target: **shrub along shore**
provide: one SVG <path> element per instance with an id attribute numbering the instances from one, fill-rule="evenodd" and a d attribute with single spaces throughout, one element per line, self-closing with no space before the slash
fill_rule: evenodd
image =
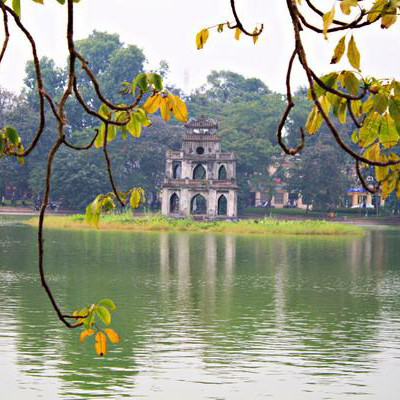
<path id="1" fill-rule="evenodd" d="M 100 218 L 100 230 L 107 231 L 134 231 L 143 232 L 150 231 L 155 232 L 159 231 L 182 232 L 207 232 L 241 234 L 277 235 L 275 234 L 290 235 L 336 235 L 340 236 L 347 235 L 362 235 L 364 231 L 361 227 L 342 223 L 319 220 L 285 221 L 268 218 L 252 220 L 242 220 L 235 222 L 216 221 L 210 222 L 205 222 L 188 219 L 176 219 L 168 218 L 158 215 L 153 215 L 136 217 L 129 213 L 116 215 L 105 215 Z M 84 215 L 77 215 L 68 216 L 49 216 L 45 217 L 45 227 L 57 229 L 96 230 L 96 227 L 89 225 L 84 222 Z M 37 225 L 38 218 L 34 217 L 25 222 L 30 225 Z"/>

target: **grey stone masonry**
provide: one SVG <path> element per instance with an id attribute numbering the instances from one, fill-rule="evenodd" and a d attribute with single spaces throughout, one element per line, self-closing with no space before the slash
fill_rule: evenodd
<path id="1" fill-rule="evenodd" d="M 179 218 L 191 216 L 195 218 L 211 220 L 226 219 L 234 219 L 237 215 L 236 161 L 234 153 L 221 152 L 220 139 L 216 133 L 219 128 L 218 123 L 213 120 L 202 117 L 197 119 L 191 118 L 185 126 L 186 130 L 183 136 L 181 150 L 177 151 L 168 150 L 166 154 L 166 166 L 164 183 L 162 189 L 162 214 Z"/>

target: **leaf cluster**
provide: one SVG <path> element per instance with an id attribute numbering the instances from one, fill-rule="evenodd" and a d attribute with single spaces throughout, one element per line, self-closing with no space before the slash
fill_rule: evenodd
<path id="1" fill-rule="evenodd" d="M 95 335 L 95 341 L 94 345 L 97 355 L 104 356 L 107 351 L 107 338 L 112 343 L 117 345 L 120 341 L 120 337 L 114 330 L 108 327 L 111 323 L 111 312 L 116 310 L 115 303 L 109 299 L 102 299 L 99 303 L 74 311 L 72 315 L 76 318 L 78 324 L 82 325 L 85 329 L 80 333 L 79 340 L 81 344 L 90 336 Z"/>

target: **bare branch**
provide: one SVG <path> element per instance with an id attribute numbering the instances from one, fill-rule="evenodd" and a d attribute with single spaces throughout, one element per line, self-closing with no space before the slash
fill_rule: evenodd
<path id="1" fill-rule="evenodd" d="M 89 144 L 85 146 L 77 146 L 72 144 L 68 142 L 66 138 L 64 137 L 63 143 L 68 147 L 75 150 L 79 151 L 86 150 L 90 149 L 93 145 L 99 134 L 99 129 L 95 129 L 95 135 Z"/>
<path id="2" fill-rule="evenodd" d="M 10 34 L 9 35 L 8 20 L 8 16 L 4 5 L 1 1 L 0 4 L 0 6 L 2 10 L 3 14 L 4 28 L 4 32 L 5 36 L 1 52 L 0 53 L 0 63 L 1 63 L 7 48 L 9 40 Z"/>
<path id="3" fill-rule="evenodd" d="M 286 77 L 287 99 L 287 105 L 278 127 L 277 132 L 278 143 L 286 154 L 291 155 L 295 155 L 301 151 L 305 144 L 305 137 L 304 132 L 302 128 L 300 128 L 301 138 L 301 143 L 297 147 L 293 148 L 288 148 L 283 140 L 283 129 L 291 110 L 295 105 L 292 98 L 291 89 L 291 84 L 290 82 L 292 69 L 294 60 L 297 54 L 296 48 L 293 52 L 289 62 L 288 69 Z"/>
<path id="4" fill-rule="evenodd" d="M 11 154 L 20 157 L 24 157 L 28 155 L 36 146 L 39 140 L 44 129 L 45 123 L 44 96 L 44 90 L 39 59 L 38 56 L 35 42 L 32 36 L 22 23 L 20 19 L 16 13 L 9 7 L 5 5 L 0 1 L 0 4 L 3 10 L 5 9 L 14 19 L 15 22 L 18 27 L 23 33 L 29 42 L 31 46 L 32 54 L 35 70 L 37 87 L 40 105 L 39 108 L 39 112 L 40 116 L 39 125 L 33 139 L 31 143 L 26 150 L 20 153 L 13 153 Z"/>
<path id="5" fill-rule="evenodd" d="M 240 20 L 236 10 L 235 0 L 230 0 L 231 7 L 235 20 L 236 24 L 235 26 L 231 26 L 228 24 L 229 29 L 239 28 L 245 35 L 253 37 L 258 36 L 262 33 L 264 26 L 265 25 L 261 24 L 260 28 L 257 32 L 251 33 L 245 29 L 241 21 Z"/>
<path id="6" fill-rule="evenodd" d="M 357 175 L 364 189 L 373 194 L 379 192 L 380 188 L 380 181 L 376 187 L 373 186 L 368 184 L 364 179 L 361 172 L 360 167 L 360 163 L 357 159 L 355 163 L 355 164 Z"/>
<path id="7" fill-rule="evenodd" d="M 108 123 L 106 123 L 105 126 L 105 130 L 103 146 L 103 151 L 106 159 L 107 165 L 107 169 L 109 177 L 110 182 L 114 193 L 117 199 L 123 208 L 124 206 L 125 208 L 125 202 L 120 198 L 114 179 L 112 174 L 111 161 L 108 154 L 107 148 L 108 128 Z"/>
<path id="8" fill-rule="evenodd" d="M 74 48 L 74 53 L 77 58 L 81 63 L 82 67 L 92 82 L 94 88 L 97 95 L 100 100 L 110 108 L 114 110 L 123 111 L 127 111 L 131 110 L 138 105 L 143 95 L 142 90 L 139 95 L 130 105 L 126 106 L 122 106 L 114 104 L 105 98 L 105 97 L 101 92 L 100 86 L 98 82 L 90 68 L 88 67 L 87 62 Z"/>

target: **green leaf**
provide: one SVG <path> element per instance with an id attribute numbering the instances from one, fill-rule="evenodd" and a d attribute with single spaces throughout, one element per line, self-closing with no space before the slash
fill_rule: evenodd
<path id="1" fill-rule="evenodd" d="M 116 308 L 115 304 L 111 299 L 105 298 L 106 299 L 102 299 L 99 303 L 99 305 L 103 305 L 108 307 L 111 311 L 114 311 Z"/>
<path id="2" fill-rule="evenodd" d="M 160 75 L 153 73 L 149 74 L 148 75 L 148 80 L 150 83 L 154 85 L 155 90 L 159 91 L 163 90 L 163 87 L 162 78 Z"/>
<path id="3" fill-rule="evenodd" d="M 16 14 L 20 17 L 21 15 L 21 9 L 20 0 L 12 0 L 12 8 Z"/>
<path id="4" fill-rule="evenodd" d="M 320 77 L 320 79 L 326 86 L 330 88 L 334 88 L 338 78 L 339 74 L 337 72 L 333 72 Z M 327 91 L 316 83 L 315 86 L 315 90 L 317 97 L 318 98 L 326 93 Z"/>
<path id="5" fill-rule="evenodd" d="M 65 4 L 65 0 L 56 0 L 61 4 Z"/>
<path id="6" fill-rule="evenodd" d="M 382 117 L 382 122 L 380 127 L 379 138 L 380 142 L 384 148 L 390 148 L 394 146 L 398 143 L 399 139 L 399 135 L 396 128 L 394 121 L 389 114 L 390 113 L 385 113 Z"/>
<path id="7" fill-rule="evenodd" d="M 17 132 L 14 128 L 10 127 L 6 127 L 6 134 L 8 138 L 8 139 L 12 144 L 16 146 L 20 142 L 20 138 Z"/>
<path id="8" fill-rule="evenodd" d="M 374 100 L 373 105 L 374 110 L 380 113 L 381 113 L 385 112 L 389 103 L 389 101 L 388 96 L 381 93 L 379 93 L 375 96 Z"/>
<path id="9" fill-rule="evenodd" d="M 85 328 L 88 329 L 92 326 L 94 319 L 95 315 L 93 311 L 90 311 L 90 312 L 87 318 L 85 318 L 84 322 L 83 320 Z"/>
<path id="10" fill-rule="evenodd" d="M 343 124 L 347 123 L 346 122 L 347 112 L 347 103 L 346 101 L 342 101 L 338 109 L 338 116 L 337 114 L 340 123 Z"/>
<path id="11" fill-rule="evenodd" d="M 378 112 L 374 112 L 369 114 L 365 120 L 363 125 L 360 130 L 359 137 L 359 146 L 365 148 L 371 144 L 377 139 L 379 135 L 379 131 L 381 123 L 381 116 Z"/>
<path id="12" fill-rule="evenodd" d="M 101 305 L 100 305 L 96 308 L 96 312 L 99 318 L 104 324 L 109 325 L 111 321 L 111 315 L 108 309 L 105 307 Z"/>
<path id="13" fill-rule="evenodd" d="M 389 100 L 389 110 L 390 114 L 394 121 L 398 124 L 400 124 L 400 97 L 398 96 L 391 96 Z"/>
<path id="14" fill-rule="evenodd" d="M 400 96 L 400 82 L 399 82 L 395 80 L 393 80 L 391 84 L 391 88 L 393 89 L 395 96 Z"/>
<path id="15" fill-rule="evenodd" d="M 138 79 L 137 84 L 142 91 L 145 92 L 149 89 L 149 85 L 148 78 L 146 74 L 140 74 Z"/>
<path id="16" fill-rule="evenodd" d="M 350 63 L 353 67 L 359 71 L 360 71 L 360 54 L 355 41 L 353 35 L 352 35 L 350 40 L 348 46 L 347 56 Z"/>
<path id="17" fill-rule="evenodd" d="M 359 81 L 355 75 L 355 74 L 347 70 L 344 74 L 344 79 L 343 77 L 345 88 L 351 95 L 355 95 L 358 93 L 359 87 Z"/>

